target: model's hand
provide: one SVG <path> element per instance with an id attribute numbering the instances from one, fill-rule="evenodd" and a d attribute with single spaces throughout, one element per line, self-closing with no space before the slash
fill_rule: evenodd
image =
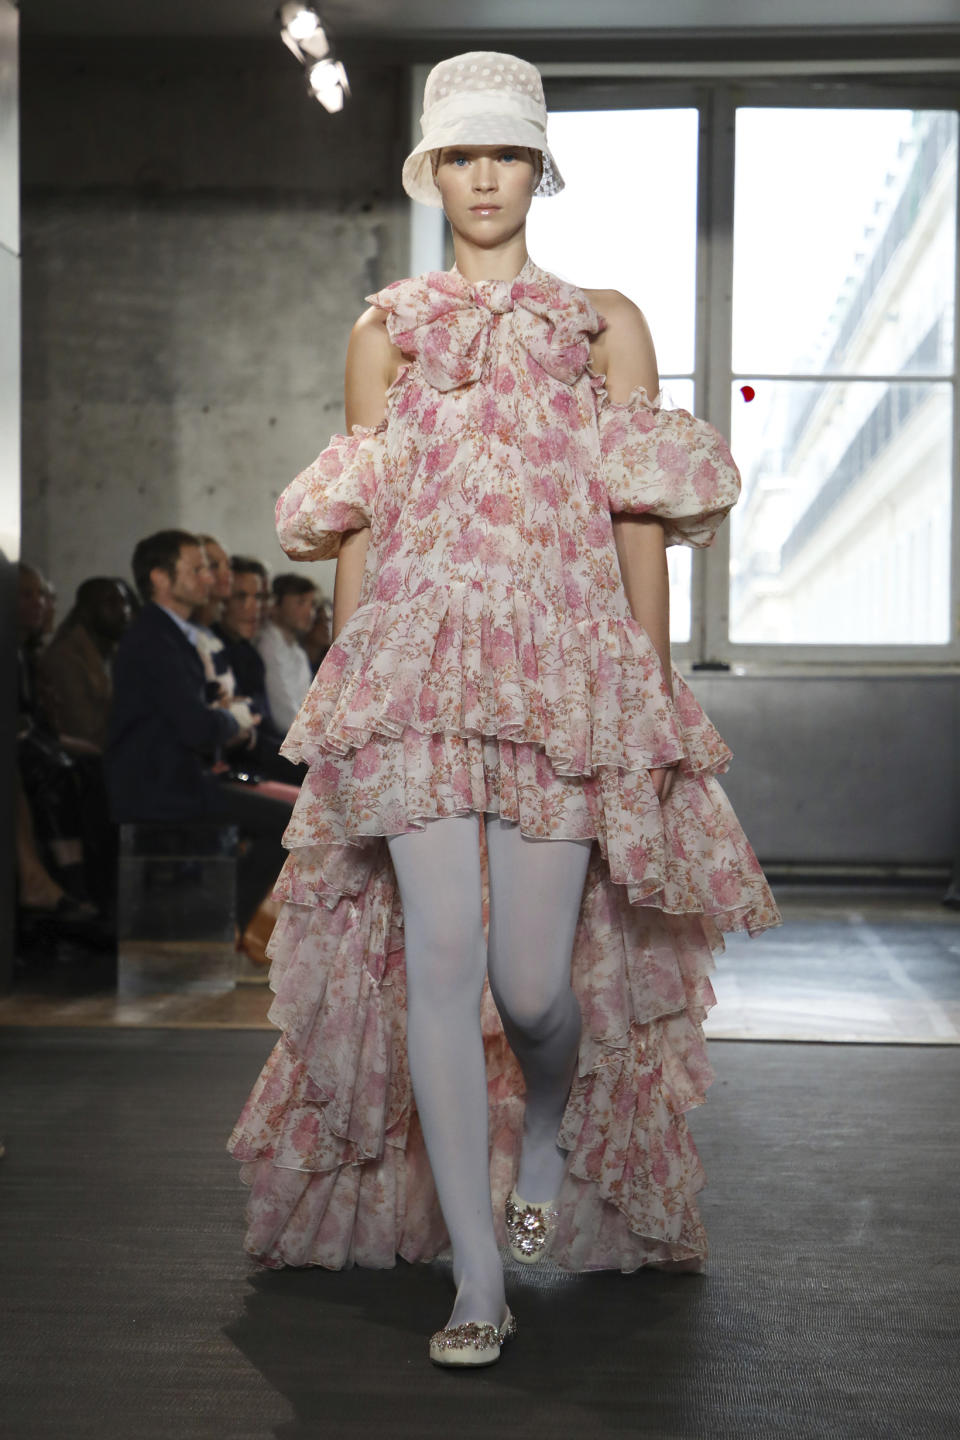
<path id="1" fill-rule="evenodd" d="M 659 800 L 661 804 L 668 798 L 673 786 L 676 766 L 653 769 L 649 772 Z"/>

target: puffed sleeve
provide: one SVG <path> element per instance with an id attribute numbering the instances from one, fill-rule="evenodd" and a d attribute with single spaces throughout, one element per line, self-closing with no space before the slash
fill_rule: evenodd
<path id="1" fill-rule="evenodd" d="M 374 429 L 354 425 L 352 435 L 334 435 L 326 449 L 286 487 L 278 499 L 276 509 L 276 527 L 281 547 L 292 560 L 321 560 L 335 557 L 340 549 L 341 534 L 369 526 L 375 496 L 384 471 L 386 421 Z"/>
<path id="2" fill-rule="evenodd" d="M 698 548 L 710 545 L 722 521 L 739 498 L 740 476 L 725 440 L 714 427 L 683 410 L 664 409 L 650 400 L 642 386 L 623 404 L 608 403 L 601 408 L 598 417 L 603 476 L 611 513 L 650 514 L 663 521 L 667 544 L 683 544 Z"/>

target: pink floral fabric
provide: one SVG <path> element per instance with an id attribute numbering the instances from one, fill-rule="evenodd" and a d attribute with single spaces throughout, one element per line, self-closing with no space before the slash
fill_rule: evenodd
<path id="1" fill-rule="evenodd" d="M 642 386 L 623 404 L 606 403 L 599 416 L 600 451 L 609 507 L 612 513 L 649 513 L 663 521 L 667 544 L 685 544 L 699 548 L 711 544 L 717 529 L 739 496 L 740 478 L 725 441 L 716 429 L 683 410 L 665 410 L 649 400 Z"/>
<path id="2" fill-rule="evenodd" d="M 374 498 L 382 480 L 383 447 L 379 442 L 380 429 L 355 428 L 351 438 L 337 434 L 317 459 L 289 485 L 279 498 L 276 509 L 276 527 L 281 546 L 292 559 L 305 561 L 332 558 L 338 553 L 342 532 L 369 526 Z"/>
<path id="3" fill-rule="evenodd" d="M 390 390 L 383 425 L 337 437 L 277 502 L 280 542 L 294 559 L 335 555 L 342 532 L 370 525 L 360 605 L 329 651 L 282 750 L 310 766 L 284 840 L 290 853 L 275 893 L 287 902 L 271 943 L 272 1018 L 282 1032 L 228 1142 L 251 1188 L 246 1248 L 264 1264 L 380 1265 L 433 1256 L 446 1244 L 406 1068 L 402 909 L 384 838 L 448 814 L 499 813 L 536 837 L 595 839 L 574 948 L 573 977 L 584 1019 L 580 1063 L 559 1139 L 570 1154 L 554 1258 L 573 1269 L 701 1264 L 707 1250 L 694 1199 L 704 1177 L 683 1114 L 703 1099 L 711 1077 L 701 1024 L 714 998 L 708 977 L 724 930 L 760 931 L 780 921 L 769 887 L 717 779 L 731 755 L 679 675 L 671 699 L 654 646 L 629 611 L 616 557 L 611 512 L 653 513 L 663 520 L 670 542 L 707 545 L 738 493 L 739 477 L 722 437 L 686 412 L 657 409 L 642 390 L 615 406 L 589 367 L 590 340 L 605 324 L 583 293 L 527 263 L 514 282 L 468 283 L 456 270 L 399 282 L 371 298 L 408 361 Z M 491 1172 L 498 1212 L 513 1182 L 522 1123 L 522 1081 L 488 993 L 483 1012 L 491 1112 Z M 679 764 L 671 798 L 659 804 L 648 770 Z"/>

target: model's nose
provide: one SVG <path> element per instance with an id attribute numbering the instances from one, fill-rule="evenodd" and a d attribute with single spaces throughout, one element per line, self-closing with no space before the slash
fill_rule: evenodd
<path id="1" fill-rule="evenodd" d="M 486 193 L 496 188 L 496 175 L 490 160 L 483 160 L 476 166 L 474 186 L 476 190 Z"/>

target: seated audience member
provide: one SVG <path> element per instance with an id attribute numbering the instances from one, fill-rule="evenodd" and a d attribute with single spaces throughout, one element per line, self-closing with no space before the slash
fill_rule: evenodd
<path id="1" fill-rule="evenodd" d="M 275 576 L 272 583 L 273 603 L 256 643 L 266 668 L 266 693 L 270 711 L 276 725 L 285 734 L 290 728 L 310 687 L 314 674 L 302 642 L 312 627 L 316 603 L 316 585 L 307 577 L 293 574 Z"/>
<path id="2" fill-rule="evenodd" d="M 56 589 L 52 582 L 45 576 L 40 576 L 43 611 L 40 634 L 42 643 L 46 643 L 54 632 L 55 626 L 57 602 L 57 594 Z"/>
<path id="3" fill-rule="evenodd" d="M 212 586 L 210 594 L 205 604 L 199 607 L 194 616 L 194 623 L 211 631 L 222 620 L 224 609 L 233 591 L 233 577 L 229 557 L 225 550 L 215 538 L 209 535 L 202 535 L 198 537 L 203 547 L 212 578 Z"/>
<path id="4" fill-rule="evenodd" d="M 99 918 L 96 907 L 87 900 L 78 899 L 54 879 L 40 851 L 31 809 L 18 772 L 14 779 L 15 807 L 15 864 L 17 880 L 18 919 L 39 918 L 54 922 L 56 929 L 80 939 L 102 939 L 107 937 L 101 929 L 91 930 L 90 925 Z"/>
<path id="5" fill-rule="evenodd" d="M 98 751 L 87 739 L 62 732 L 56 726 L 52 697 L 38 669 L 45 636 L 53 617 L 53 591 L 36 568 L 22 562 L 18 566 L 18 688 L 17 761 L 19 778 L 39 859 L 56 885 L 80 901 L 93 898 L 102 905 L 108 898 L 112 885 L 112 838 Z"/>
<path id="6" fill-rule="evenodd" d="M 290 816 L 290 804 L 219 777 L 214 768 L 223 751 L 246 750 L 255 740 L 255 727 L 244 728 L 221 706 L 207 703 L 205 674 L 189 616 L 209 595 L 212 579 L 203 548 L 191 533 L 172 529 L 154 534 L 137 544 L 133 558 L 134 579 L 145 605 L 121 642 L 114 665 L 114 699 L 105 759 L 112 809 L 117 822 L 208 821 L 236 824 L 253 842 L 241 857 L 238 869 L 238 922 L 242 930 L 273 884 L 285 857 L 280 840 Z"/>
<path id="7" fill-rule="evenodd" d="M 324 595 L 318 601 L 312 626 L 302 643 L 308 657 L 312 672 L 316 672 L 330 647 L 332 630 L 332 602 Z"/>
<path id="8" fill-rule="evenodd" d="M 42 650 L 49 612 L 49 593 L 46 581 L 36 568 L 22 561 L 17 564 L 17 650 L 19 707 L 21 719 L 42 720 L 46 718 L 37 667 L 39 656 Z"/>
<path id="9" fill-rule="evenodd" d="M 95 907 L 83 898 L 81 813 L 82 793 L 74 762 L 47 724 L 37 697 L 35 662 L 47 622 L 48 591 L 38 570 L 24 563 L 12 564 L 0 551 L 0 578 L 6 595 L 16 588 L 18 688 L 17 763 L 13 779 L 16 888 L 18 925 L 28 918 L 43 920 L 43 938 L 46 943 L 57 932 L 78 939 L 100 939 L 99 920 Z M 35 814 L 43 824 L 43 834 L 38 834 Z M 61 880 L 67 881 L 79 894 L 73 894 Z M 24 953 L 18 952 L 17 965 L 24 963 Z M 48 946 L 44 958 L 55 958 Z M 27 780 L 32 784 L 32 795 L 27 795 Z M 21 927 L 19 941 L 25 938 Z"/>
<path id="10" fill-rule="evenodd" d="M 232 593 L 232 575 L 228 555 L 212 536 L 199 536 L 211 574 L 212 586 L 208 598 L 195 608 L 189 618 L 196 631 L 195 642 L 203 663 L 207 681 L 206 696 L 209 703 L 222 705 L 237 719 L 242 728 L 250 728 L 254 724 L 249 700 L 238 693 L 236 679 L 229 664 L 224 640 L 212 628 L 222 620 L 224 608 Z"/>
<path id="11" fill-rule="evenodd" d="M 236 678 L 238 693 L 248 698 L 262 714 L 269 711 L 266 693 L 265 665 L 254 643 L 262 623 L 268 584 L 266 570 L 262 563 L 249 557 L 235 556 L 231 560 L 232 584 L 231 593 L 224 605 L 221 621 L 212 628 L 224 643 L 227 661 Z"/>
<path id="12" fill-rule="evenodd" d="M 117 646 L 132 617 L 124 592 L 111 578 L 95 578 L 83 582 L 77 590 L 75 605 L 38 659 L 38 675 L 48 703 L 49 717 L 58 733 L 82 738 L 101 751 L 106 743 L 107 725 L 112 694 L 111 662 Z"/>
<path id="13" fill-rule="evenodd" d="M 139 613 L 141 606 L 141 602 L 135 591 L 127 579 L 120 577 L 111 577 L 123 594 L 126 600 L 132 619 Z"/>
<path id="14" fill-rule="evenodd" d="M 278 753 L 286 732 L 279 728 L 271 712 L 267 694 L 265 664 L 254 642 L 263 622 L 268 574 L 261 562 L 249 557 L 234 556 L 231 561 L 233 587 L 230 599 L 226 602 L 222 619 L 214 631 L 224 642 L 226 660 L 235 677 L 237 694 L 248 700 L 252 708 L 261 718 L 256 748 L 247 762 L 267 778 L 299 786 L 303 776 L 302 768 L 293 765 Z"/>

